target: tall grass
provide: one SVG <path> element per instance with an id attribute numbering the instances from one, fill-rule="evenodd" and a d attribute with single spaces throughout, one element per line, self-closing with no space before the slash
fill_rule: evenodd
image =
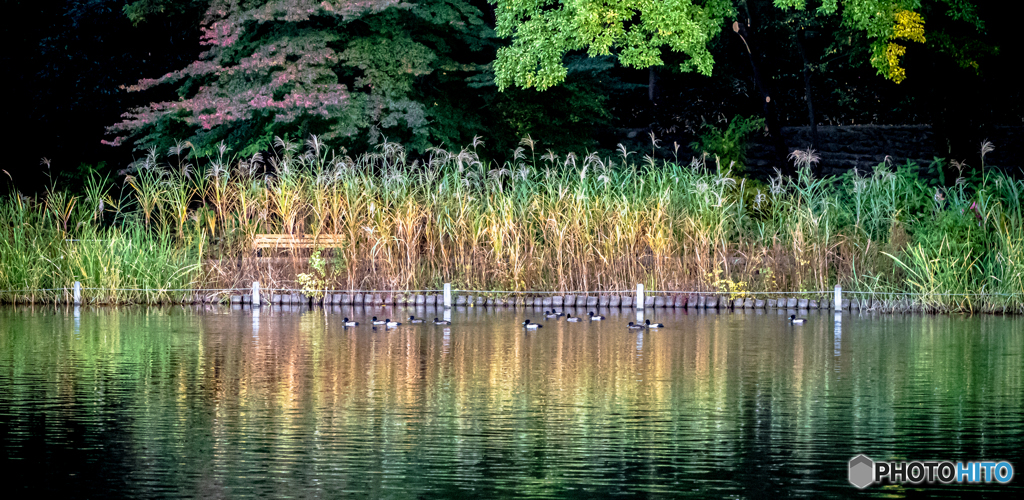
<path id="1" fill-rule="evenodd" d="M 142 301 L 175 300 L 185 295 L 114 292 L 128 288 L 235 287 L 256 279 L 268 287 L 297 287 L 294 276 L 308 270 L 309 251 L 258 252 L 252 245 L 254 234 L 341 235 L 342 246 L 324 250 L 328 286 L 347 289 L 420 289 L 452 282 L 455 287 L 500 290 L 624 290 L 643 282 L 651 290 L 717 290 L 738 293 L 828 290 L 837 282 L 847 288 L 883 292 L 916 292 L 928 306 L 946 310 L 994 309 L 1020 311 L 1024 300 L 1021 197 L 1024 184 L 991 170 L 975 183 L 961 182 L 948 189 L 924 183 L 911 166 L 879 165 L 873 172 L 819 180 L 810 174 L 814 152 L 796 153 L 797 178 L 774 177 L 766 184 L 741 179 L 718 160 L 704 156 L 682 165 L 621 149 L 612 157 L 538 152 L 528 137 L 504 164 L 488 164 L 479 158 L 480 140 L 459 151 L 431 149 L 426 157 L 410 161 L 401 145 L 386 142 L 357 157 L 328 149 L 314 136 L 301 145 L 278 139 L 273 157 L 235 158 L 224 147 L 210 157 L 189 156 L 181 144 L 161 160 L 154 151 L 136 165 L 117 203 L 96 188 L 82 197 L 53 190 L 40 201 L 10 196 L 0 206 L 0 219 L 11 236 L 0 247 L 0 289 L 63 288 L 76 279 L 96 289 L 90 300 Z M 94 201 L 100 197 L 110 201 L 98 218 Z M 970 294 L 991 292 L 1001 295 L 980 299 Z"/>
<path id="2" fill-rule="evenodd" d="M 0 199 L 0 219 L 3 223 L 0 238 L 0 302 L 45 302 L 70 300 L 71 284 L 79 280 L 83 285 L 82 299 L 88 303 L 143 303 L 174 302 L 192 299 L 194 289 L 201 285 L 201 258 L 204 242 L 203 238 L 181 239 L 166 231 L 146 231 L 144 222 L 130 223 L 115 227 L 103 227 L 96 223 L 96 206 L 89 207 L 78 197 L 62 192 L 50 193 L 47 199 L 60 199 L 66 206 L 75 204 L 70 213 L 47 210 L 48 202 L 17 196 Z"/>

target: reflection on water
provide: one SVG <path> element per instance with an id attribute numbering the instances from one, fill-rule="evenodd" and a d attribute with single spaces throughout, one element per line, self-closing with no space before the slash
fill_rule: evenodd
<path id="1" fill-rule="evenodd" d="M 265 308 L 261 314 L 241 309 L 0 309 L 0 441 L 6 470 L 18 489 L 69 489 L 73 496 L 340 496 L 394 497 L 595 496 L 635 493 L 663 496 L 795 496 L 1021 494 L 1019 478 L 1010 485 L 891 486 L 859 492 L 846 482 L 846 461 L 860 452 L 879 459 L 1009 460 L 1020 474 L 1024 444 L 1024 320 L 1004 317 L 858 316 L 810 313 L 808 325 L 790 326 L 787 312 L 697 313 L 680 310 L 659 311 L 649 319 L 667 324 L 665 329 L 633 331 L 624 327 L 635 312 L 600 311 L 610 318 L 602 322 L 544 321 L 541 310 L 454 309 L 450 327 L 428 323 L 373 330 L 369 317 L 443 316 L 434 308 L 346 309 Z M 520 325 L 528 318 L 545 326 L 527 333 Z M 359 328 L 342 328 L 343 315 L 361 321 Z"/>

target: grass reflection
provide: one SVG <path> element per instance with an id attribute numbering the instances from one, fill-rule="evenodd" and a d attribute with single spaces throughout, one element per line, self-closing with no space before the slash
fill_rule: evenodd
<path id="1" fill-rule="evenodd" d="M 1020 418 L 1024 340 L 1019 319 L 1002 317 L 847 316 L 837 328 L 830 315 L 810 316 L 808 324 L 794 328 L 782 314 L 691 314 L 673 310 L 657 317 L 669 326 L 661 331 L 628 331 L 617 314 L 598 324 L 547 321 L 541 330 L 527 333 L 518 325 L 532 312 L 455 311 L 453 326 L 409 325 L 395 329 L 343 328 L 338 313 L 265 310 L 261 314 L 223 309 L 86 309 L 76 318 L 63 309 L 0 309 L 0 395 L 6 415 L 3 448 L 9 457 L 48 456 L 51 467 L 35 476 L 67 473 L 83 462 L 110 464 L 82 486 L 102 491 L 99 478 L 119 475 L 141 496 L 145 485 L 189 496 L 299 495 L 430 496 L 562 496 L 582 492 L 723 495 L 749 495 L 767 481 L 788 492 L 846 493 L 844 461 L 861 452 L 887 458 L 1020 459 L 1024 433 Z M 349 310 L 344 314 L 362 320 L 381 311 Z"/>

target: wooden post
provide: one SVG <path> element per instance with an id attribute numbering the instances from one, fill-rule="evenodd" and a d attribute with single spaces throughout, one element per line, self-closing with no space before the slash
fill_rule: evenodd
<path id="1" fill-rule="evenodd" d="M 443 301 L 443 305 L 445 309 L 449 309 L 452 307 L 452 303 L 451 284 L 449 283 L 444 283 Z"/>
<path id="2" fill-rule="evenodd" d="M 261 305 L 260 289 L 260 285 L 258 281 L 254 281 L 252 284 L 252 294 L 251 298 L 252 302 L 252 306 L 257 309 L 259 309 Z"/>
<path id="3" fill-rule="evenodd" d="M 644 304 L 645 300 L 644 293 L 644 284 L 638 284 L 636 294 L 636 309 L 640 310 L 644 309 Z"/>
<path id="4" fill-rule="evenodd" d="M 73 287 L 73 303 L 77 306 L 81 304 L 81 284 L 79 281 L 75 281 Z"/>

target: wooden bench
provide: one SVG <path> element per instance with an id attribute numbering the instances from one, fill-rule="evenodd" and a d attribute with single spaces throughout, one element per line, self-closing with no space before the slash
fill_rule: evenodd
<path id="1" fill-rule="evenodd" d="M 322 234 L 318 236 L 306 235 L 272 234 L 255 234 L 253 240 L 253 244 L 256 249 L 303 249 L 326 248 L 337 248 L 342 246 L 344 241 L 343 237 L 339 235 L 330 235 Z"/>

